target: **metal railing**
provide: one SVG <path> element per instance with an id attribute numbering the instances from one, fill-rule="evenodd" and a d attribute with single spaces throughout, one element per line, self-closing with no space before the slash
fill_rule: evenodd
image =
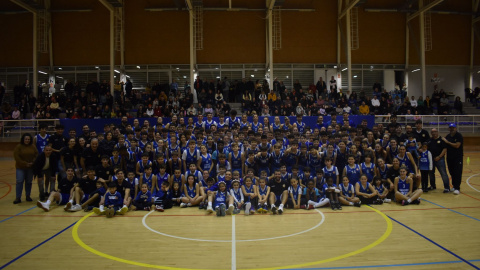
<path id="1" fill-rule="evenodd" d="M 416 120 L 420 119 L 423 123 L 423 127 L 426 129 L 435 128 L 442 133 L 448 132 L 449 128 L 449 124 L 454 123 L 457 125 L 457 131 L 461 133 L 472 134 L 480 134 L 480 115 L 397 115 L 397 122 L 403 126 L 407 125 L 411 125 L 414 129 Z M 385 126 L 389 124 L 391 115 L 375 115 L 375 123 L 377 124 L 381 123 Z"/>
<path id="2" fill-rule="evenodd" d="M 19 138 L 22 134 L 26 133 L 30 133 L 33 135 L 39 133 L 39 128 L 42 123 L 47 125 L 47 133 L 53 134 L 55 125 L 59 123 L 59 119 L 24 119 L 20 120 L 0 120 L 0 127 L 1 131 L 0 134 L 0 138 Z"/>

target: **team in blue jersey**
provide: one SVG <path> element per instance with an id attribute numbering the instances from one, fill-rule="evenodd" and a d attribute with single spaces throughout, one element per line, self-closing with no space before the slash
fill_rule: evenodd
<path id="1" fill-rule="evenodd" d="M 343 206 L 380 203 L 394 201 L 404 205 L 420 202 L 420 171 L 422 175 L 422 188 L 427 189 L 429 172 L 432 168 L 432 157 L 427 148 L 423 149 L 411 133 L 403 136 L 378 130 L 370 131 L 365 122 L 355 128 L 349 126 L 351 121 L 333 121 L 330 125 L 318 124 L 314 127 L 308 126 L 299 114 L 291 124 L 288 118 L 275 117 L 272 124 L 268 118 L 253 117 L 253 121 L 249 122 L 247 116 L 236 117 L 236 111 L 229 116 L 215 121 L 209 112 L 204 120 L 201 114 L 197 118 L 179 119 L 175 116 L 170 123 L 164 124 L 161 117 L 152 128 L 148 121 L 132 126 L 128 123 L 121 128 L 107 125 L 105 129 L 106 138 L 96 138 L 83 135 L 76 141 L 85 143 L 76 145 L 77 153 L 70 159 L 71 151 L 62 151 L 59 158 L 76 161 L 68 164 L 80 177 L 87 176 L 86 164 L 94 160 L 90 143 L 98 139 L 98 153 L 109 153 L 108 164 L 105 168 L 95 168 L 91 179 L 102 179 L 101 187 L 105 193 L 92 187 L 89 194 L 78 187 L 83 197 L 79 198 L 74 187 L 71 193 L 55 200 L 73 202 L 67 209 L 83 209 L 96 204 L 100 214 L 108 214 L 114 208 L 114 214 L 130 209 L 162 211 L 174 205 L 185 207 L 197 206 L 220 216 L 243 211 L 247 214 L 268 212 L 275 205 L 276 209 L 291 208 L 310 209 L 327 205 L 338 211 Z M 34 138 L 35 145 L 40 153 L 51 142 L 45 126 Z M 110 169 L 114 172 L 120 171 L 125 174 L 124 182 L 129 184 L 127 196 L 123 182 L 119 185 L 115 173 L 113 178 L 104 179 L 98 175 Z M 97 201 L 87 201 L 93 195 Z M 116 182 L 115 190 L 109 186 Z"/>

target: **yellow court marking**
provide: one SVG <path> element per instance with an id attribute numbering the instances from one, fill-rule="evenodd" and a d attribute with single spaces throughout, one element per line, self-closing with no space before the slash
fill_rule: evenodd
<path id="1" fill-rule="evenodd" d="M 282 268 L 282 269 L 293 268 L 307 267 L 308 266 L 317 265 L 342 259 L 343 259 L 359 254 L 368 250 L 378 245 L 387 239 L 391 233 L 393 228 L 391 220 L 384 214 L 378 210 L 374 208 L 364 205 L 374 211 L 384 218 L 387 224 L 386 230 L 382 236 L 372 243 L 359 249 L 345 254 L 330 258 L 312 262 L 300 264 L 279 267 L 265 268 L 260 268 L 256 270 L 270 270 Z M 88 251 L 99 256 L 112 260 L 123 263 L 144 267 L 160 269 L 175 270 L 191 270 L 188 268 L 184 268 L 172 267 L 143 263 L 120 258 L 104 253 L 93 248 L 84 243 L 80 238 L 78 234 L 78 229 L 82 222 L 94 213 L 90 213 L 79 220 L 74 226 L 72 231 L 72 235 L 75 242 L 83 248 Z M 193 269 L 196 270 L 202 270 L 200 269 Z M 250 268 L 249 270 L 254 270 Z"/>

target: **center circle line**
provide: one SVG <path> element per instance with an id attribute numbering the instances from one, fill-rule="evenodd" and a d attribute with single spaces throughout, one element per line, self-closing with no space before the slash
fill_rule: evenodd
<path id="1" fill-rule="evenodd" d="M 151 211 L 144 216 L 142 220 L 142 225 L 143 223 L 144 227 L 153 232 L 164 236 L 183 240 L 195 241 L 206 242 L 215 242 L 226 243 L 233 242 L 230 240 L 223 240 L 201 239 L 189 238 L 178 236 L 172 235 L 160 232 L 151 228 L 151 227 L 146 224 L 146 220 L 148 216 L 154 212 L 155 211 Z M 315 209 L 322 217 L 321 221 L 319 223 L 312 227 L 306 230 L 299 232 L 287 235 L 280 236 L 267 238 L 258 239 L 236 240 L 236 242 L 241 242 L 262 241 L 271 240 L 285 238 L 294 236 L 302 234 L 308 232 L 317 228 L 323 224 L 325 220 L 325 215 L 320 211 L 316 209 Z"/>

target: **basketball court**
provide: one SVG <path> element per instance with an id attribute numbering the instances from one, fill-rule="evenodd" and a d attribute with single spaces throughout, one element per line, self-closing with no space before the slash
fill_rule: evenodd
<path id="1" fill-rule="evenodd" d="M 315 210 L 286 210 L 283 215 L 257 214 L 246 216 L 242 213 L 234 216 L 217 217 L 197 208 L 181 209 L 177 207 L 163 212 L 134 211 L 112 219 L 97 216 L 91 212 L 65 212 L 62 207 L 52 206 L 50 213 L 37 208 L 35 202 L 25 202 L 23 196 L 21 204 L 13 205 L 15 190 L 15 170 L 13 160 L 0 160 L 0 230 L 2 234 L 2 244 L 0 248 L 0 269 L 139 269 L 146 268 L 169 269 L 365 269 L 371 268 L 400 269 L 480 269 L 480 167 L 480 152 L 465 152 L 465 159 L 461 195 L 444 194 L 440 177 L 437 178 L 437 190 L 424 194 L 420 205 L 399 206 L 395 204 L 355 207 L 344 207 L 340 212 L 325 208 Z M 38 200 L 38 192 L 35 182 L 31 197 Z"/>

